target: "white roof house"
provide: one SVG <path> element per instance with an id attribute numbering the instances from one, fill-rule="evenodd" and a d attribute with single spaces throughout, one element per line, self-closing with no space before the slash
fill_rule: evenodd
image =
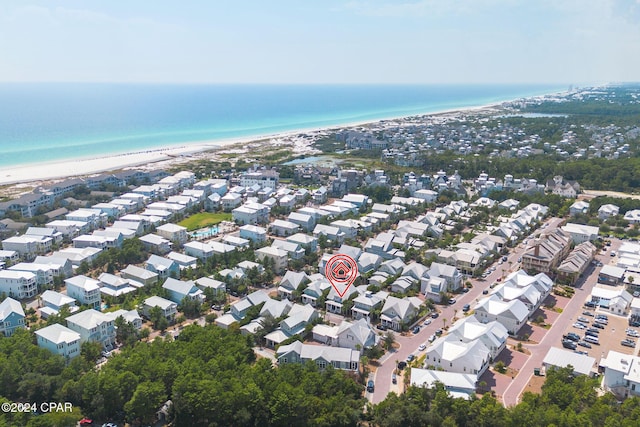
<path id="1" fill-rule="evenodd" d="M 151 311 L 157 306 L 162 312 L 164 317 L 168 320 L 170 320 L 174 318 L 177 312 L 177 304 L 172 301 L 166 299 L 158 296 L 153 296 L 146 299 L 143 304 L 143 313 L 145 317 L 150 318 Z"/>
<path id="2" fill-rule="evenodd" d="M 477 376 L 470 374 L 462 374 L 458 373 L 435 370 L 412 368 L 410 381 L 413 386 L 432 388 L 437 383 L 442 383 L 451 396 L 455 398 L 471 399 L 471 396 L 475 396 L 476 392 L 476 386 Z"/>
<path id="3" fill-rule="evenodd" d="M 488 348 L 493 359 L 505 348 L 508 335 L 507 329 L 500 323 L 495 321 L 487 323 L 481 323 L 478 319 L 473 316 L 469 316 L 459 320 L 452 325 L 448 331 L 448 335 L 455 336 L 460 342 L 470 342 L 475 340 L 479 340 Z"/>
<path id="4" fill-rule="evenodd" d="M 543 300 L 542 294 L 532 285 L 521 287 L 515 286 L 509 283 L 502 283 L 493 290 L 492 294 L 499 296 L 502 300 L 506 302 L 514 300 L 519 300 L 525 304 L 531 314 L 539 307 Z"/>
<path id="5" fill-rule="evenodd" d="M 115 330 L 114 321 L 108 316 L 100 312 L 93 309 L 89 309 L 67 317 L 66 321 L 69 328 L 79 333 L 81 338 L 81 342 L 91 341 L 100 343 L 107 349 L 112 347 L 115 342 Z"/>
<path id="6" fill-rule="evenodd" d="M 640 357 L 625 354 L 615 351 L 609 351 L 606 357 L 600 360 L 600 367 L 604 368 L 603 387 L 607 390 L 613 392 L 617 397 L 622 398 L 629 396 L 640 396 Z"/>
<path id="7" fill-rule="evenodd" d="M 547 353 L 543 361 L 543 365 L 547 368 L 551 366 L 558 367 L 565 367 L 571 365 L 574 370 L 574 374 L 591 375 L 595 372 L 595 358 L 585 355 L 580 354 L 567 350 L 554 347 L 551 347 Z"/>
<path id="8" fill-rule="evenodd" d="M 527 306 L 519 300 L 513 300 L 509 302 L 502 301 L 496 294 L 491 296 L 481 299 L 476 306 L 474 310 L 475 317 L 482 323 L 488 323 L 492 321 L 498 321 L 506 328 L 509 333 L 515 335 L 526 322 L 529 314 Z"/>
<path id="9" fill-rule="evenodd" d="M 595 240 L 598 236 L 599 231 L 599 227 L 580 224 L 571 223 L 570 222 L 560 228 L 571 236 L 574 243 L 578 244 L 582 243 L 586 241 L 591 241 Z"/>
<path id="10" fill-rule="evenodd" d="M 447 335 L 439 338 L 432 343 L 427 349 L 425 362 L 425 366 L 432 366 L 450 372 L 464 373 L 481 376 L 488 367 L 492 358 L 490 350 L 483 344 L 481 340 L 473 340 L 466 342 L 460 341 L 458 337 L 453 335 Z"/>
<path id="11" fill-rule="evenodd" d="M 100 289 L 100 281 L 81 275 L 70 278 L 64 280 L 67 288 L 67 295 L 77 300 L 83 305 L 87 305 L 95 309 L 99 309 L 101 300 Z"/>
<path id="12" fill-rule="evenodd" d="M 115 311 L 106 313 L 105 314 L 114 320 L 114 325 L 115 321 L 118 317 L 122 317 L 125 321 L 131 323 L 137 330 L 141 329 L 142 325 L 142 319 L 139 314 L 137 310 L 128 310 L 120 309 Z"/>
<path id="13" fill-rule="evenodd" d="M 613 313 L 623 315 L 627 313 L 630 307 L 633 297 L 625 289 L 606 289 L 598 287 L 593 287 L 591 294 L 591 300 L 601 307 L 609 310 Z"/>
<path id="14" fill-rule="evenodd" d="M 54 324 L 35 331 L 37 338 L 37 343 L 39 347 L 44 348 L 56 354 L 62 355 L 64 358 L 70 359 L 80 355 L 80 345 L 81 337 L 79 333 L 59 324 Z"/>
<path id="15" fill-rule="evenodd" d="M 48 317 L 49 315 L 58 313 L 62 307 L 67 306 L 70 312 L 72 313 L 78 310 L 75 299 L 73 298 L 58 292 L 50 290 L 46 290 L 40 297 L 43 307 L 41 310 L 43 317 Z"/>

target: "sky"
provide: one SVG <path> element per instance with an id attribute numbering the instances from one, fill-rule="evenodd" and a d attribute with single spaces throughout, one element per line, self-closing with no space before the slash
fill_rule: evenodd
<path id="1" fill-rule="evenodd" d="M 0 1 L 0 82 L 132 82 L 155 83 L 362 83 L 367 84 L 390 83 L 562 83 L 575 84 L 640 81 L 640 0 L 254 0 L 116 0 L 104 1 L 84 0 Z"/>

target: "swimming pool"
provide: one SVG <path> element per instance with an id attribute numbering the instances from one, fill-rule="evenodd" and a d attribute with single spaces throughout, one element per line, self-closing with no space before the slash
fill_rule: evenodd
<path id="1" fill-rule="evenodd" d="M 217 225 L 209 228 L 201 229 L 198 230 L 191 233 L 191 237 L 195 239 L 201 239 L 211 237 L 217 235 L 219 231 L 219 227 Z"/>

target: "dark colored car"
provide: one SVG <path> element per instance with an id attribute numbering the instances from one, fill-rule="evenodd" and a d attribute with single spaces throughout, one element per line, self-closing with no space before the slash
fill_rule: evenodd
<path id="1" fill-rule="evenodd" d="M 584 341 L 580 341 L 579 340 L 578 345 L 586 348 L 592 348 L 591 344 L 587 343 L 589 342 Z"/>
<path id="2" fill-rule="evenodd" d="M 404 361 L 400 361 L 399 363 L 398 361 L 397 367 L 399 370 L 403 370 L 407 365 L 408 364 Z"/>
<path id="3" fill-rule="evenodd" d="M 375 327 L 380 330 L 385 331 L 387 330 L 387 327 L 381 324 L 379 324 Z"/>
<path id="4" fill-rule="evenodd" d="M 408 363 L 414 360 L 415 359 L 415 355 L 411 354 L 409 354 L 406 360 L 407 360 Z"/>
<path id="5" fill-rule="evenodd" d="M 414 327 L 412 332 L 415 334 L 419 333 L 420 332 L 420 328 L 421 327 L 418 326 Z"/>
<path id="6" fill-rule="evenodd" d="M 373 380 L 369 380 L 367 384 L 367 392 L 374 392 L 374 382 Z"/>
<path id="7" fill-rule="evenodd" d="M 593 322 L 595 323 L 592 323 L 592 327 L 600 329 L 605 329 L 605 325 L 602 324 L 597 322 Z"/>
<path id="8" fill-rule="evenodd" d="M 484 295 L 488 294 L 488 290 L 486 289 L 482 291 L 483 296 Z"/>
<path id="9" fill-rule="evenodd" d="M 442 329 L 437 329 L 439 330 L 436 330 L 435 334 L 438 336 L 442 335 L 443 331 Z"/>
<path id="10" fill-rule="evenodd" d="M 563 340 L 562 343 L 563 347 L 566 348 L 573 350 L 577 349 L 577 345 L 575 342 L 568 340 Z"/>
<path id="11" fill-rule="evenodd" d="M 470 306 L 469 304 L 465 304 L 462 309 L 463 312 L 468 312 L 470 310 Z"/>
<path id="12" fill-rule="evenodd" d="M 438 312 L 434 312 L 431 314 L 431 318 L 436 319 L 434 318 L 438 318 L 439 315 Z"/>
<path id="13" fill-rule="evenodd" d="M 634 341 L 630 339 L 625 339 L 621 341 L 621 345 L 634 348 L 635 346 L 635 341 Z"/>
<path id="14" fill-rule="evenodd" d="M 568 340 L 574 341 L 578 341 L 580 340 L 580 336 L 577 334 L 573 332 L 569 332 L 564 336 L 562 337 Z"/>

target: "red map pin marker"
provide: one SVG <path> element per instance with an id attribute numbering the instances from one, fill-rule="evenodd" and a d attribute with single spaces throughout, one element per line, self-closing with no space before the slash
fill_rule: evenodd
<path id="1" fill-rule="evenodd" d="M 344 254 L 337 254 L 330 258 L 325 267 L 325 276 L 331 284 L 340 297 L 344 296 L 348 289 L 358 276 L 358 265 L 354 259 Z"/>

